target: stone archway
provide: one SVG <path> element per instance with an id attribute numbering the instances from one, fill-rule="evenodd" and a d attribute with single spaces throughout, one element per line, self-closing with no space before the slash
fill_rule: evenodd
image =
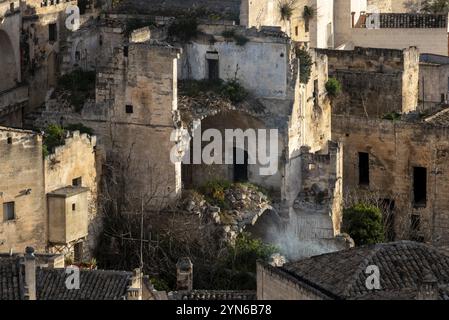
<path id="1" fill-rule="evenodd" d="M 17 77 L 18 75 L 14 50 L 12 43 L 8 35 L 4 30 L 0 30 L 0 68 L 2 75 L 0 78 L 0 92 L 10 89 L 16 86 L 18 81 Z"/>

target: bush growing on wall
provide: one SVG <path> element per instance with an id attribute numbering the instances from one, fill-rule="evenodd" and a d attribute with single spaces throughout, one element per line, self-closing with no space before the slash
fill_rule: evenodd
<path id="1" fill-rule="evenodd" d="M 296 55 L 300 62 L 300 82 L 304 84 L 307 84 L 310 78 L 312 65 L 313 63 L 312 59 L 310 55 L 307 51 L 306 49 L 301 48 L 297 48 L 296 51 Z"/>
<path id="2" fill-rule="evenodd" d="M 330 97 L 334 97 L 338 96 L 341 92 L 341 85 L 339 81 L 335 78 L 329 78 L 325 85 L 325 88 L 327 92 Z"/>
<path id="3" fill-rule="evenodd" d="M 185 18 L 181 18 L 173 22 L 170 26 L 168 30 L 169 37 L 178 39 L 181 41 L 186 42 L 194 38 L 198 35 L 198 23 L 196 17 L 187 17 Z"/>
<path id="4" fill-rule="evenodd" d="M 344 210 L 343 215 L 343 232 L 348 233 L 353 239 L 357 245 L 366 245 L 380 243 L 384 241 L 384 235 L 385 233 L 381 210 L 379 208 L 372 205 L 362 204 L 358 204 Z"/>

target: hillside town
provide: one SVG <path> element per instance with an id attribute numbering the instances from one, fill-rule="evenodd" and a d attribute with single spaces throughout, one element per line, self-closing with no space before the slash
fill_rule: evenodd
<path id="1" fill-rule="evenodd" d="M 0 0 L 0 300 L 449 300 L 449 0 Z"/>

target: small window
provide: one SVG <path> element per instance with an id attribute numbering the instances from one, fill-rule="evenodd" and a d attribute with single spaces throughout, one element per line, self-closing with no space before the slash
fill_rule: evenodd
<path id="1" fill-rule="evenodd" d="M 123 50 L 124 57 L 128 57 L 129 53 L 129 47 L 128 46 L 124 46 L 124 52 Z"/>
<path id="2" fill-rule="evenodd" d="M 52 23 L 48 25 L 49 27 L 49 40 L 50 42 L 54 42 L 57 41 L 57 27 L 56 23 Z"/>
<path id="3" fill-rule="evenodd" d="M 8 137 L 7 140 L 7 144 L 12 144 L 12 137 Z"/>
<path id="4" fill-rule="evenodd" d="M 13 202 L 5 202 L 7 203 L 3 203 L 3 220 L 6 221 L 10 221 L 15 219 L 15 203 Z"/>
<path id="5" fill-rule="evenodd" d="M 103 37 L 101 34 L 99 37 L 99 45 L 102 46 L 103 44 Z"/>
<path id="6" fill-rule="evenodd" d="M 82 177 L 79 177 L 72 180 L 72 186 L 77 187 L 81 187 L 82 185 Z"/>
<path id="7" fill-rule="evenodd" d="M 74 202 L 72 205 L 72 211 L 76 211 L 76 205 Z"/>
<path id="8" fill-rule="evenodd" d="M 133 112 L 133 105 L 126 105 L 125 110 L 126 108 L 126 113 L 128 114 L 132 114 Z"/>
<path id="9" fill-rule="evenodd" d="M 10 9 L 11 13 L 14 12 L 15 6 L 14 7 L 14 2 L 10 3 Z"/>
<path id="10" fill-rule="evenodd" d="M 359 155 L 359 185 L 369 185 L 370 183 L 369 162 L 369 153 L 359 152 L 358 157 Z"/>
<path id="11" fill-rule="evenodd" d="M 295 35 L 298 36 L 299 34 L 299 30 L 298 26 L 295 26 Z"/>
<path id="12" fill-rule="evenodd" d="M 314 80 L 314 87 L 313 92 L 314 104 L 317 105 L 318 105 L 319 95 L 319 84 L 318 80 Z"/>
<path id="13" fill-rule="evenodd" d="M 414 204 L 415 208 L 420 207 L 426 207 L 427 197 L 427 169 L 422 167 L 414 167 L 413 170 L 413 186 Z"/>

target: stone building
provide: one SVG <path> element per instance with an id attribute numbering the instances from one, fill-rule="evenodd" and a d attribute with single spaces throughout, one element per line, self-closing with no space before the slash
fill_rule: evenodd
<path id="1" fill-rule="evenodd" d="M 360 193 L 367 193 L 370 199 L 388 204 L 388 216 L 393 219 L 390 225 L 392 229 L 388 232 L 392 239 L 413 239 L 438 244 L 445 244 L 449 242 L 448 234 L 449 204 L 446 195 L 448 181 L 446 177 L 447 167 L 446 155 L 448 146 L 447 131 L 444 120 L 446 111 L 429 118 L 425 122 L 397 121 L 364 118 L 360 117 L 334 116 L 332 122 L 332 134 L 334 139 L 343 143 L 345 149 L 344 156 L 344 168 L 343 183 L 345 196 L 349 196 L 355 189 Z"/>
<path id="2" fill-rule="evenodd" d="M 449 58 L 445 56 L 441 56 L 428 54 L 422 54 L 420 58 L 420 72 L 419 79 L 420 83 L 419 94 L 419 109 L 423 111 L 430 110 L 431 112 L 438 110 L 440 105 L 447 105 L 449 100 Z"/>
<path id="3" fill-rule="evenodd" d="M 333 100 L 333 112 L 337 114 L 364 116 L 372 118 L 381 118 L 390 113 L 405 114 L 416 110 L 418 106 L 419 62 L 419 51 L 414 47 L 402 50 L 370 48 L 362 48 L 358 47 L 353 50 L 319 50 L 328 56 L 329 64 L 329 76 L 336 78 L 341 84 L 343 93 Z"/>
<path id="4" fill-rule="evenodd" d="M 445 270 L 448 266 L 449 256 L 438 248 L 414 242 L 404 241 L 362 247 L 316 256 L 310 258 L 287 263 L 280 267 L 274 267 L 268 264 L 258 263 L 257 270 L 257 300 L 263 300 L 449 300 L 448 283 L 449 279 Z M 407 272 L 402 271 L 407 268 Z"/>
<path id="5" fill-rule="evenodd" d="M 2 166 L 0 173 L 0 212 L 2 212 L 0 227 L 0 250 L 16 252 L 31 244 L 43 252 L 56 252 L 63 253 L 79 261 L 90 258 L 100 226 L 97 216 L 97 161 L 95 153 L 95 138 L 75 132 L 65 140 L 65 145 L 57 147 L 55 152 L 44 158 L 43 154 L 42 135 L 36 132 L 0 127 L 0 158 Z"/>

